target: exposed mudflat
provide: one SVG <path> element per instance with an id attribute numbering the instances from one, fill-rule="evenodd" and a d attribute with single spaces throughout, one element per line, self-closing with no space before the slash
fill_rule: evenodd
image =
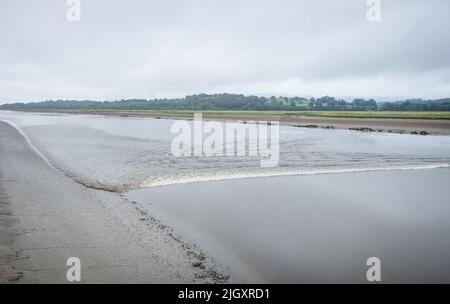
<path id="1" fill-rule="evenodd" d="M 447 135 L 450 134 L 450 120 L 432 119 L 409 119 L 387 118 L 356 118 L 334 117 L 314 117 L 298 115 L 284 115 L 280 116 L 274 115 L 236 115 L 232 113 L 221 115 L 210 114 L 207 112 L 203 112 L 203 119 L 215 121 L 248 122 L 255 121 L 277 121 L 282 125 L 305 128 L 343 129 L 367 132 L 397 133 L 401 134 L 438 135 L 443 134 Z M 106 110 L 102 111 L 93 111 L 49 110 L 34 110 L 28 112 L 62 113 L 115 116 L 126 117 L 146 117 L 160 119 L 171 119 L 192 120 L 194 115 L 181 113 L 162 113 L 143 111 L 110 111 Z"/>

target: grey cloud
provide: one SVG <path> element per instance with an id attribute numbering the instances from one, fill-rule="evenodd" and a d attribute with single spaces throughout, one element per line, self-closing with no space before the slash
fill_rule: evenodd
<path id="1" fill-rule="evenodd" d="M 366 19 L 366 0 L 320 1 L 216 0 L 156 1 L 82 0 L 82 20 L 78 23 L 67 22 L 65 0 L 1 0 L 0 5 L 0 102 L 69 98 L 82 99 L 86 98 L 101 99 L 171 97 L 200 92 L 231 92 L 253 94 L 390 96 L 390 95 L 434 98 L 450 96 L 450 42 L 448 38 L 450 2 L 445 0 L 413 1 L 402 0 L 392 1 L 382 0 L 382 22 L 369 23 Z"/>

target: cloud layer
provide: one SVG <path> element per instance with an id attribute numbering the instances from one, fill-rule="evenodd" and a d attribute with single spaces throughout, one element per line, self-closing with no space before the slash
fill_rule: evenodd
<path id="1" fill-rule="evenodd" d="M 393 1 L 381 0 L 381 22 L 368 22 L 366 16 L 368 7 L 365 0 L 316 1 L 286 0 L 277 1 L 257 0 L 183 0 L 153 1 L 81 0 L 81 22 L 67 22 L 66 15 L 68 7 L 62 0 L 1 0 L 0 8 L 0 103 L 19 101 L 35 101 L 49 99 L 100 99 L 175 97 L 201 92 L 212 93 L 223 92 L 265 95 L 333 96 L 395 96 L 437 98 L 450 96 L 450 44 L 448 36 L 450 25 L 450 2 L 446 0 L 401 0 Z"/>

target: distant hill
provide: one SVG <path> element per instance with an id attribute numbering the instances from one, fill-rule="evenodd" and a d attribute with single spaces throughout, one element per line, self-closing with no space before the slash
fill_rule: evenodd
<path id="1" fill-rule="evenodd" d="M 225 94 L 202 94 L 192 95 L 177 99 L 154 99 L 150 100 L 142 99 L 131 99 L 112 101 L 68 100 L 50 100 L 41 102 L 25 103 L 14 103 L 1 105 L 0 109 L 7 110 L 74 110 L 78 109 L 121 110 L 240 110 L 267 111 L 271 110 L 284 111 L 307 111 L 311 110 L 322 111 L 450 111 L 450 98 L 431 100 L 413 99 L 391 102 L 376 102 L 373 98 L 369 100 L 358 98 L 350 102 L 343 99 L 327 96 L 319 98 L 289 97 L 269 97 L 247 96 L 239 94 Z"/>

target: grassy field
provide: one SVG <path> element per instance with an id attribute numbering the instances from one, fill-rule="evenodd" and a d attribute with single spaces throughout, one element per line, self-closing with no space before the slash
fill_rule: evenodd
<path id="1" fill-rule="evenodd" d="M 375 118 L 398 119 L 416 119 L 439 120 L 450 120 L 450 112 L 395 112 L 345 111 L 208 111 L 174 110 L 121 110 L 93 109 L 85 110 L 54 110 L 55 112 L 78 113 L 102 113 L 106 112 L 119 114 L 122 113 L 136 114 L 169 115 L 192 115 L 197 112 L 201 112 L 205 115 L 222 116 L 275 116 L 296 116 L 319 117 L 353 118 Z"/>

